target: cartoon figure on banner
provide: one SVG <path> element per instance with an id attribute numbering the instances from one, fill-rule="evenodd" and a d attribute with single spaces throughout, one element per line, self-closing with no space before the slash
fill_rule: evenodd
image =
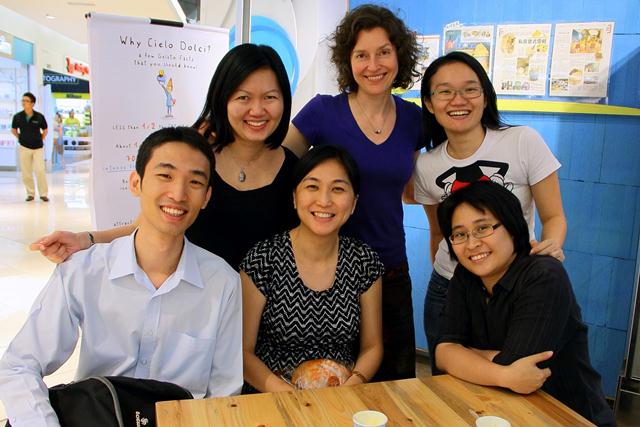
<path id="1" fill-rule="evenodd" d="M 157 80 L 164 92 L 166 97 L 166 107 L 167 111 L 165 117 L 173 117 L 172 113 L 172 109 L 176 102 L 176 101 L 172 94 L 173 88 L 173 82 L 172 78 L 168 78 L 168 82 L 164 70 L 160 69 L 158 73 Z"/>

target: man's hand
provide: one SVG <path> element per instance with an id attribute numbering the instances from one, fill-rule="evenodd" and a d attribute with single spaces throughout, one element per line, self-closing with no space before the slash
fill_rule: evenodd
<path id="1" fill-rule="evenodd" d="M 546 351 L 523 358 L 517 360 L 507 367 L 504 378 L 503 385 L 517 393 L 526 394 L 532 393 L 540 388 L 551 374 L 551 370 L 548 368 L 540 369 L 536 364 L 545 361 L 552 357 L 553 351 Z"/>
<path id="2" fill-rule="evenodd" d="M 72 254 L 81 250 L 88 248 L 90 244 L 88 233 L 76 233 L 65 231 L 56 231 L 48 235 L 42 237 L 29 245 L 29 249 L 33 251 L 40 251 L 41 254 L 54 263 L 60 263 L 66 260 Z"/>

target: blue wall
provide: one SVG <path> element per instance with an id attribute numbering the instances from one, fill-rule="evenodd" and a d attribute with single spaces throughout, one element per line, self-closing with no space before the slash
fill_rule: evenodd
<path id="1" fill-rule="evenodd" d="M 527 124 L 539 131 L 562 164 L 559 174 L 563 201 L 568 224 L 568 232 L 565 247 L 566 265 L 585 321 L 589 326 L 590 353 L 593 364 L 603 377 L 605 393 L 614 397 L 619 372 L 624 355 L 633 288 L 640 228 L 640 117 L 621 117 L 600 115 L 509 113 L 503 116 L 510 124 Z M 640 0 L 585 0 L 578 2 L 563 2 L 548 0 L 523 0 L 518 2 L 494 0 L 458 0 L 438 1 L 398 0 L 394 1 L 373 1 L 397 12 L 412 29 L 422 34 L 442 34 L 443 25 L 457 20 L 464 24 L 547 23 L 594 21 L 615 21 L 608 104 L 640 108 Z M 428 225 L 421 206 L 405 206 L 405 224 L 407 247 L 414 290 L 414 309 L 418 346 L 425 348 L 426 344 L 422 323 L 423 306 L 426 284 L 431 271 L 428 252 Z M 351 8 L 368 1 L 350 1 Z"/>

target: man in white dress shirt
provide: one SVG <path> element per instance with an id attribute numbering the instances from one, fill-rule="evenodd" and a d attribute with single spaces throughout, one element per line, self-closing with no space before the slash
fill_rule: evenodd
<path id="1" fill-rule="evenodd" d="M 184 233 L 207 203 L 211 195 L 210 178 L 215 167 L 212 151 L 206 142 L 195 130 L 188 128 L 166 128 L 151 134 L 139 148 L 135 171 L 131 173 L 129 185 L 132 193 L 140 199 L 141 212 L 136 232 L 107 244 L 98 244 L 75 254 L 66 262 L 58 265 L 48 283 L 33 305 L 26 323 L 7 349 L 0 363 L 0 395 L 13 426 L 58 426 L 58 420 L 48 400 L 48 390 L 42 379 L 56 370 L 71 356 L 82 329 L 80 356 L 76 380 L 94 376 L 119 375 L 172 382 L 190 390 L 194 397 L 224 396 L 238 393 L 242 387 L 241 308 L 241 293 L 238 274 L 220 258 L 192 244 L 184 237 Z"/>

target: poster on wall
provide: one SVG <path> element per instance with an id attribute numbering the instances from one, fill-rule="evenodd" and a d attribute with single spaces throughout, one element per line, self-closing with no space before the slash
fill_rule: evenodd
<path id="1" fill-rule="evenodd" d="M 415 78 L 409 90 L 420 90 L 421 80 L 427 67 L 439 56 L 440 48 L 440 35 L 418 35 L 416 38 L 420 49 L 420 53 L 418 58 L 416 70 L 419 72 L 420 76 Z"/>
<path id="2" fill-rule="evenodd" d="M 92 197 L 91 210 L 94 227 L 101 229 L 130 224 L 138 215 L 139 201 L 130 194 L 128 187 L 130 173 L 134 170 L 137 151 L 140 144 L 149 134 L 164 127 L 193 124 L 201 111 L 213 72 L 229 45 L 228 30 L 191 25 L 177 26 L 155 25 L 151 19 L 123 17 L 101 14 L 92 14 L 88 19 L 90 65 L 92 74 L 91 89 L 93 102 Z"/>
<path id="3" fill-rule="evenodd" d="M 443 53 L 446 54 L 452 51 L 462 51 L 469 54 L 477 59 L 482 65 L 491 78 L 491 59 L 493 48 L 493 40 L 494 28 L 492 25 L 484 26 L 464 26 L 456 23 L 445 25 L 443 41 Z"/>
<path id="4" fill-rule="evenodd" d="M 576 23 L 556 24 L 552 59 L 549 96 L 586 97 L 602 98 L 607 96 L 614 22 L 592 22 L 588 23 Z"/>
<path id="5" fill-rule="evenodd" d="M 506 95 L 527 95 L 544 96 L 546 92 L 546 84 L 548 71 L 551 24 L 527 24 L 523 25 L 498 25 L 496 31 L 496 46 L 493 67 L 493 83 L 497 94 Z"/>

